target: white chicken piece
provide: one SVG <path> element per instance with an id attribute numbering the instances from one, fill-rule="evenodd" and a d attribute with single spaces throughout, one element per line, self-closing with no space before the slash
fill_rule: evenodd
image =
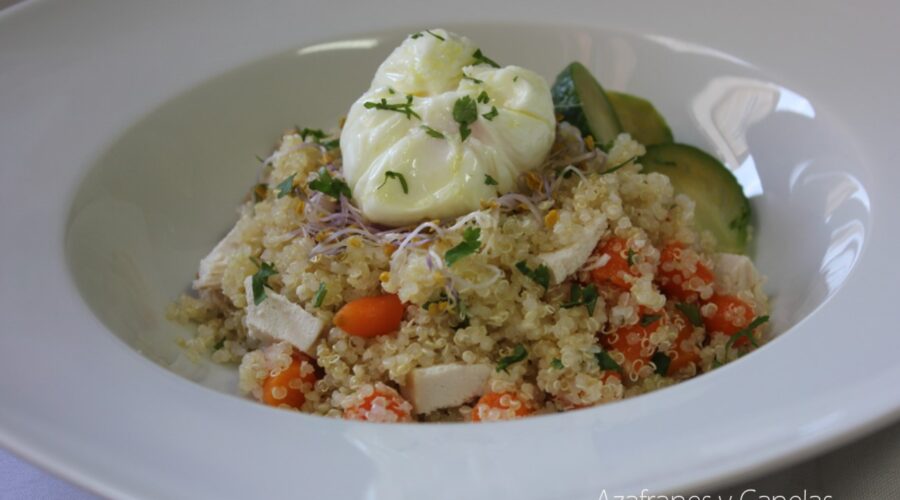
<path id="1" fill-rule="evenodd" d="M 444 364 L 423 368 L 416 368 L 408 374 L 406 383 L 402 389 L 403 396 L 411 403 L 418 414 L 424 414 L 440 409 L 458 406 L 484 394 L 487 383 L 492 371 L 492 366 L 487 364 L 464 365 L 460 364 Z"/>
<path id="2" fill-rule="evenodd" d="M 250 337 L 266 341 L 279 340 L 288 342 L 301 351 L 307 354 L 314 355 L 313 346 L 323 331 L 324 323 L 319 319 L 306 311 L 300 306 L 291 302 L 281 295 L 266 289 L 266 297 L 261 303 L 255 305 L 252 287 L 252 276 L 248 276 L 244 283 L 248 306 L 246 310 L 245 324 Z"/>
<path id="3" fill-rule="evenodd" d="M 715 277 L 714 286 L 718 292 L 728 294 L 734 294 L 746 290 L 750 290 L 760 281 L 760 277 L 750 258 L 744 255 L 725 253 L 718 253 L 713 256 L 714 264 L 714 273 Z"/>
<path id="4" fill-rule="evenodd" d="M 552 252 L 544 253 L 537 256 L 538 261 L 549 268 L 551 276 L 551 283 L 555 285 L 563 282 L 566 278 L 580 269 L 592 254 L 600 239 L 606 222 L 605 218 L 599 218 L 586 225 L 582 234 L 583 237 L 572 244 Z"/>
<path id="5" fill-rule="evenodd" d="M 552 100 L 547 82 L 534 72 L 517 66 L 495 67 L 469 39 L 439 28 L 411 35 L 380 65 L 369 90 L 352 105 L 340 138 L 344 173 L 356 202 L 365 216 L 379 224 L 402 225 L 426 219 L 451 218 L 479 209 L 481 201 L 514 190 L 519 174 L 542 165 L 554 141 L 555 121 Z"/>
<path id="6" fill-rule="evenodd" d="M 242 238 L 239 221 L 227 234 L 222 240 L 220 240 L 207 256 L 202 259 L 199 266 L 198 276 L 193 283 L 193 288 L 197 290 L 221 288 L 222 280 L 229 256 L 234 255 L 238 250 L 242 243 Z"/>

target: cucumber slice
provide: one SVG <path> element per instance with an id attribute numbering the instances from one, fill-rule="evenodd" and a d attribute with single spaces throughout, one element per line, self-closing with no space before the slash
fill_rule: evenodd
<path id="1" fill-rule="evenodd" d="M 556 112 L 561 114 L 566 121 L 579 128 L 583 135 L 592 135 L 597 144 L 603 145 L 613 141 L 622 130 L 619 120 L 602 87 L 586 68 L 581 63 L 573 62 L 558 75 L 551 91 Z"/>
<path id="2" fill-rule="evenodd" d="M 695 222 L 698 229 L 710 231 L 717 239 L 716 251 L 731 253 L 746 253 L 748 244 L 751 213 L 750 205 L 734 175 L 718 160 L 697 148 L 682 144 L 673 144 L 648 145 L 646 153 L 640 160 L 645 173 L 658 172 L 668 176 L 676 192 L 688 195 L 695 203 Z"/>
<path id="3" fill-rule="evenodd" d="M 661 144 L 674 142 L 673 135 L 664 118 L 648 100 L 632 95 L 608 90 L 606 94 L 617 116 L 624 131 L 630 134 L 632 138 L 645 145 Z"/>

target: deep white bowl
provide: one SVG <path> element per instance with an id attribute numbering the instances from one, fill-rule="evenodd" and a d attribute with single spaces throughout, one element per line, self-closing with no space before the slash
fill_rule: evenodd
<path id="1" fill-rule="evenodd" d="M 900 410 L 896 327 L 897 237 L 897 142 L 892 136 L 900 75 L 888 62 L 897 35 L 880 29 L 884 16 L 870 15 L 842 32 L 825 23 L 842 17 L 839 3 L 806 7 L 757 4 L 735 13 L 718 4 L 554 5 L 529 0 L 513 7 L 462 0 L 421 10 L 380 4 L 272 5 L 265 8 L 236 2 L 169 6 L 98 1 L 90 4 L 30 2 L 0 14 L 0 230 L 0 311 L 4 319 L 0 348 L 0 443 L 77 483 L 107 495 L 156 498 L 336 497 L 341 498 L 592 498 L 616 492 L 661 491 L 707 486 L 801 458 L 885 423 Z M 365 88 L 380 60 L 409 32 L 438 25 L 469 35 L 494 59 L 535 69 L 550 80 L 569 60 L 582 60 L 609 87 L 649 97 L 668 119 L 677 139 L 718 154 L 739 176 L 756 212 L 755 256 L 773 296 L 773 327 L 780 336 L 755 353 L 714 372 L 650 395 L 587 410 L 493 425 L 375 425 L 331 420 L 266 408 L 234 396 L 234 369 L 187 360 L 174 341 L 191 333 L 165 320 L 165 306 L 187 286 L 200 258 L 235 219 L 234 209 L 259 168 L 253 155 L 266 153 L 282 130 L 291 126 L 331 127 Z"/>

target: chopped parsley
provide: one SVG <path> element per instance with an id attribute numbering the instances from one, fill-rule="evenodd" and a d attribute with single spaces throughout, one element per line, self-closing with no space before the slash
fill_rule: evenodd
<path id="1" fill-rule="evenodd" d="M 255 159 L 260 163 L 265 164 L 266 162 L 266 160 L 260 156 L 258 155 L 254 155 Z"/>
<path id="2" fill-rule="evenodd" d="M 426 33 L 441 41 L 445 41 L 445 38 L 429 30 L 425 30 L 425 34 Z M 413 39 L 417 39 L 423 36 L 424 36 L 422 32 L 418 32 L 411 35 L 412 40 Z"/>
<path id="3" fill-rule="evenodd" d="M 474 64 L 487 64 L 495 68 L 500 68 L 499 64 L 494 61 L 483 54 L 481 50 L 477 49 L 473 54 L 473 57 L 475 60 Z"/>
<path id="4" fill-rule="evenodd" d="M 548 267 L 542 264 L 531 270 L 527 265 L 525 261 L 521 261 L 516 264 L 516 268 L 523 274 L 528 277 L 533 281 L 542 286 L 545 290 L 548 289 L 550 281 L 550 272 Z"/>
<path id="5" fill-rule="evenodd" d="M 445 138 L 444 134 L 426 125 L 422 125 L 421 128 L 424 129 L 427 134 L 428 135 L 434 138 L 440 139 L 444 139 Z"/>
<path id="6" fill-rule="evenodd" d="M 481 80 L 464 74 L 462 78 L 462 79 L 469 80 L 476 84 L 481 84 L 484 82 Z"/>
<path id="7" fill-rule="evenodd" d="M 498 185 L 498 182 L 491 176 L 487 174 L 485 174 L 485 176 L 484 181 L 485 185 Z"/>
<path id="8" fill-rule="evenodd" d="M 639 158 L 636 156 L 634 156 L 618 164 L 601 173 L 606 174 L 612 173 L 626 166 L 634 161 Z"/>
<path id="9" fill-rule="evenodd" d="M 462 142 L 471 134 L 469 125 L 477 120 L 478 115 L 476 103 L 470 96 L 464 96 L 456 100 L 453 107 L 453 119 L 459 123 L 459 130 Z"/>
<path id="10" fill-rule="evenodd" d="M 422 304 L 421 308 L 428 310 L 432 304 L 433 305 L 449 302 L 448 298 L 445 292 L 441 292 L 440 296 L 436 299 L 431 299 Z"/>
<path id="11" fill-rule="evenodd" d="M 628 266 L 633 266 L 634 264 L 634 258 L 636 254 L 630 247 L 627 251 L 627 262 Z"/>
<path id="12" fill-rule="evenodd" d="M 550 364 L 553 368 L 558 369 L 563 369 L 564 365 L 563 364 L 559 358 L 554 358 L 551 362 Z"/>
<path id="13" fill-rule="evenodd" d="M 660 375 L 664 376 L 667 374 L 671 361 L 671 360 L 667 354 L 658 351 L 652 356 L 651 361 L 656 367 L 655 372 Z"/>
<path id="14" fill-rule="evenodd" d="M 580 284 L 576 283 L 572 283 L 570 290 L 570 294 L 569 301 L 561 305 L 564 308 L 572 308 L 583 305 L 586 307 L 590 315 L 593 315 L 598 298 L 598 294 L 596 286 L 592 284 L 582 288 Z"/>
<path id="15" fill-rule="evenodd" d="M 273 275 L 278 274 L 273 264 L 251 258 L 252 261 L 258 266 L 258 270 L 252 277 L 252 291 L 255 305 L 259 305 L 266 297 L 266 293 L 265 288 L 269 287 L 268 280 Z"/>
<path id="16" fill-rule="evenodd" d="M 486 92 L 487 91 L 483 91 L 476 97 L 476 101 L 479 103 L 488 103 L 490 100 L 490 98 Z"/>
<path id="17" fill-rule="evenodd" d="M 621 367 L 610 355 L 607 351 L 601 351 L 596 353 L 595 352 L 595 357 L 601 370 L 607 370 L 622 371 Z"/>
<path id="18" fill-rule="evenodd" d="M 499 113 L 496 107 L 492 106 L 491 110 L 489 112 L 482 115 L 486 120 L 492 121 Z"/>
<path id="19" fill-rule="evenodd" d="M 421 120 L 421 116 L 412 109 L 413 96 L 407 95 L 406 101 L 399 103 L 388 103 L 386 99 L 384 98 L 377 102 L 370 101 L 364 103 L 364 108 L 369 109 L 373 109 L 391 111 L 397 112 L 405 115 L 407 119 L 411 119 L 412 115 Z"/>
<path id="20" fill-rule="evenodd" d="M 498 372 L 502 371 L 508 373 L 508 367 L 513 364 L 524 360 L 528 354 L 523 344 L 520 343 L 516 345 L 512 354 L 511 355 L 502 357 L 499 361 L 496 370 Z"/>
<path id="21" fill-rule="evenodd" d="M 329 141 L 321 143 L 326 149 L 334 149 L 340 146 L 340 140 L 339 138 Z"/>
<path id="22" fill-rule="evenodd" d="M 445 261 L 448 267 L 452 266 L 455 262 L 464 257 L 473 254 L 479 250 L 481 246 L 480 238 L 481 230 L 479 227 L 467 227 L 463 233 L 463 242 L 448 250 L 445 254 Z"/>
<path id="23" fill-rule="evenodd" d="M 276 186 L 278 191 L 277 198 L 281 198 L 290 194 L 293 189 L 294 185 L 294 179 L 297 173 L 292 174 Z"/>
<path id="24" fill-rule="evenodd" d="M 409 191 L 407 182 L 403 174 L 397 172 L 391 171 L 385 171 L 385 178 L 381 185 L 377 188 L 380 189 L 387 183 L 389 179 L 394 179 L 398 180 L 404 193 L 404 194 L 408 194 Z"/>
<path id="25" fill-rule="evenodd" d="M 646 327 L 651 325 L 661 319 L 663 315 L 657 314 L 650 314 L 641 316 L 639 322 L 642 327 Z"/>
<path id="26" fill-rule="evenodd" d="M 388 90 L 389 94 L 393 95 L 397 93 L 396 92 L 392 87 L 388 87 Z"/>
<path id="27" fill-rule="evenodd" d="M 319 129 L 301 128 L 295 125 L 295 129 L 300 136 L 303 141 L 306 141 L 308 136 L 313 138 L 314 143 L 319 143 L 320 140 L 325 138 L 327 135 L 325 132 Z"/>
<path id="28" fill-rule="evenodd" d="M 686 317 L 693 326 L 698 327 L 704 326 L 703 319 L 700 310 L 695 304 L 686 303 L 680 302 L 682 303 L 676 303 L 675 307 Z"/>
<path id="29" fill-rule="evenodd" d="M 349 199 L 352 195 L 349 186 L 342 180 L 331 176 L 326 168 L 322 167 L 318 174 L 318 178 L 309 183 L 309 189 L 318 191 L 339 200 L 342 195 Z"/>
<path id="30" fill-rule="evenodd" d="M 218 341 L 213 347 L 213 351 L 217 351 L 223 348 L 225 344 L 226 339 L 224 337 Z"/>
<path id="31" fill-rule="evenodd" d="M 327 289 L 326 285 L 323 281 L 319 286 L 315 295 L 314 296 L 314 307 L 318 308 L 322 305 L 327 293 Z"/>
<path id="32" fill-rule="evenodd" d="M 755 329 L 769 320 L 769 315 L 764 315 L 756 318 L 746 327 L 732 335 L 726 344 L 726 349 L 730 349 L 740 338 L 747 338 L 754 347 L 758 347 L 758 344 L 752 335 Z"/>
<path id="33" fill-rule="evenodd" d="M 513 81 L 513 82 L 517 82 L 519 78 L 519 77 L 518 75 L 514 76 Z"/>

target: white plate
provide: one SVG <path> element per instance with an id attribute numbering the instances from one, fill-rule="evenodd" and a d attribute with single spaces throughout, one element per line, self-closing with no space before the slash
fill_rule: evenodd
<path id="1" fill-rule="evenodd" d="M 868 14 L 836 2 L 802 5 L 760 2 L 739 9 L 712 2 L 641 2 L 638 6 L 526 1 L 511 6 L 461 0 L 423 7 L 417 2 L 323 2 L 306 6 L 287 0 L 262 6 L 248 2 L 135 3 L 97 2 L 29 2 L 0 13 L 0 318 L 0 444 L 74 482 L 108 496 L 152 498 L 596 498 L 603 492 L 667 491 L 708 486 L 800 459 L 885 424 L 900 411 L 897 318 L 898 186 L 896 116 L 900 115 L 900 75 L 894 61 L 896 6 Z M 232 220 L 234 207 L 255 173 L 253 153 L 264 153 L 279 131 L 292 125 L 329 126 L 367 84 L 373 70 L 403 32 L 443 25 L 469 34 L 495 59 L 531 67 L 550 77 L 572 58 L 587 62 L 608 87 L 646 95 L 658 105 L 679 139 L 712 150 L 738 172 L 758 214 L 758 264 L 769 276 L 775 300 L 774 327 L 784 333 L 760 351 L 712 373 L 651 395 L 588 410 L 493 425 L 369 425 L 293 414 L 250 403 L 232 395 L 233 373 L 220 367 L 186 362 L 172 340 L 187 333 L 163 319 L 164 305 L 184 287 L 200 256 Z"/>

